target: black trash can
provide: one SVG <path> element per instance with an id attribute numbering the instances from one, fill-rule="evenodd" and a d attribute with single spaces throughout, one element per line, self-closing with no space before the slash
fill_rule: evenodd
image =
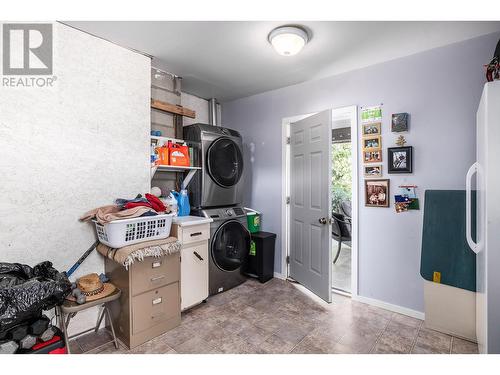
<path id="1" fill-rule="evenodd" d="M 262 284 L 273 278 L 274 274 L 274 264 L 275 244 L 276 234 L 267 232 L 261 232 L 251 233 L 251 242 L 250 249 L 244 269 L 244 273 L 249 276 L 257 278 Z"/>

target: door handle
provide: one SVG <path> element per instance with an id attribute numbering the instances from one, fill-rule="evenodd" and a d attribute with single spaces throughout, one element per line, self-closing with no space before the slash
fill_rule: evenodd
<path id="1" fill-rule="evenodd" d="M 200 256 L 200 254 L 195 251 L 192 253 L 201 261 L 205 260 Z"/>
<path id="2" fill-rule="evenodd" d="M 327 218 L 324 217 L 319 219 L 319 223 L 324 225 L 325 223 L 326 225 L 328 221 Z"/>
<path id="3" fill-rule="evenodd" d="M 466 176 L 466 239 L 469 246 L 473 252 L 477 254 L 480 250 L 479 246 L 472 238 L 472 224 L 471 215 L 473 214 L 471 208 L 472 204 L 471 200 L 472 186 L 471 188 L 472 182 L 472 177 L 478 170 L 478 165 L 476 161 L 469 169 Z"/>

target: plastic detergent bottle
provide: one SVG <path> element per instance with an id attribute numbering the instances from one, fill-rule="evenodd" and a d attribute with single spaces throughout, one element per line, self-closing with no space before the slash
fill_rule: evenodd
<path id="1" fill-rule="evenodd" d="M 172 192 L 172 193 L 177 200 L 178 208 L 178 216 L 188 216 L 190 213 L 190 204 L 188 194 L 186 189 L 182 189 L 180 193 L 173 191 Z"/>
<path id="2" fill-rule="evenodd" d="M 177 213 L 178 211 L 178 205 L 177 200 L 174 196 L 172 191 L 167 198 L 165 198 L 161 199 L 164 204 L 171 212 L 172 213 Z"/>

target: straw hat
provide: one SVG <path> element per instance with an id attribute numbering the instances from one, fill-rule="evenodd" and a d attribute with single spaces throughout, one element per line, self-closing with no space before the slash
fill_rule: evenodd
<path id="1" fill-rule="evenodd" d="M 113 284 L 109 283 L 102 283 L 99 277 L 96 273 L 92 273 L 81 277 L 77 280 L 77 286 L 86 297 L 86 302 L 93 301 L 108 296 L 114 292 L 116 288 Z M 66 298 L 72 301 L 76 301 L 76 298 L 70 295 Z"/>

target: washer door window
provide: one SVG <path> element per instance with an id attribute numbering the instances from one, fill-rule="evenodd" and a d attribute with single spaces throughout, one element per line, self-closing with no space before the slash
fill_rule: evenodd
<path id="1" fill-rule="evenodd" d="M 250 244 L 250 235 L 247 229 L 238 221 L 227 221 L 218 228 L 213 237 L 212 248 L 212 257 L 215 264 L 223 271 L 233 271 L 241 267 L 248 253 Z"/>
<path id="2" fill-rule="evenodd" d="M 243 169 L 243 160 L 241 152 L 237 144 L 233 140 L 223 137 L 214 141 L 210 146 L 207 153 L 207 157 L 208 171 L 211 178 L 219 185 L 226 188 L 232 187 L 237 184 L 241 177 Z"/>

